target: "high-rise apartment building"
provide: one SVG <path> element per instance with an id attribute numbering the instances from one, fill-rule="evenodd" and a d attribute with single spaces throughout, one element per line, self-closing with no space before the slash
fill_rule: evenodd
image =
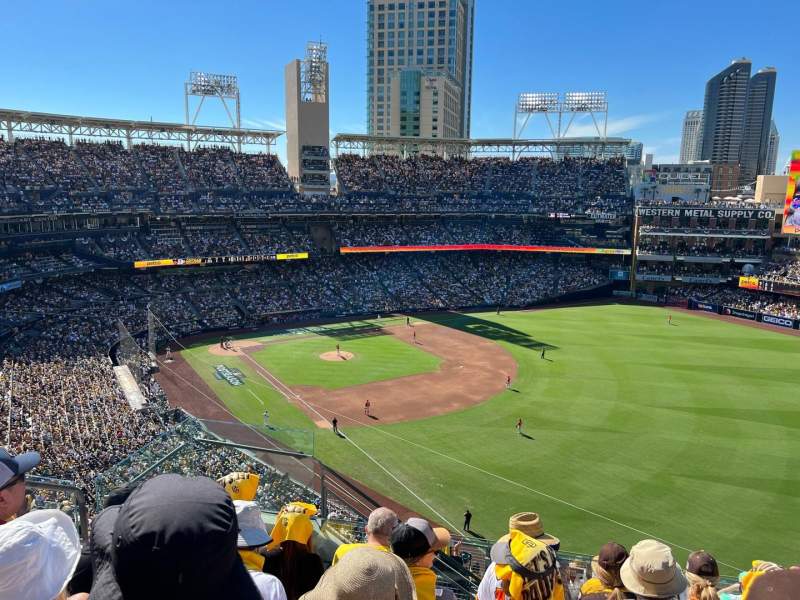
<path id="1" fill-rule="evenodd" d="M 772 120 L 770 126 L 770 131 L 768 140 L 767 159 L 767 166 L 766 175 L 776 175 L 777 160 L 778 156 L 780 141 L 780 136 L 774 121 Z"/>
<path id="2" fill-rule="evenodd" d="M 751 69 L 751 61 L 743 58 L 735 60 L 727 67 L 708 81 L 706 85 L 703 114 L 702 137 L 700 160 L 709 160 L 713 165 L 738 164 L 744 135 L 745 116 Z"/>
<path id="3" fill-rule="evenodd" d="M 643 149 L 643 143 L 636 141 L 631 141 L 626 148 L 624 152 L 625 157 L 629 163 L 641 163 L 642 159 Z"/>
<path id="4" fill-rule="evenodd" d="M 767 174 L 767 165 L 768 147 L 770 128 L 777 73 L 773 67 L 766 67 L 758 71 L 750 80 L 748 89 L 744 123 L 744 133 L 739 157 L 740 167 L 740 183 L 744 185 L 755 184 L 757 176 Z"/>
<path id="5" fill-rule="evenodd" d="M 367 104 L 368 108 L 368 131 L 370 135 L 457 138 L 469 138 L 474 10 L 474 0 L 432 0 L 399 2 L 382 0 L 368 0 Z"/>
<path id="6" fill-rule="evenodd" d="M 685 164 L 693 161 L 700 160 L 700 149 L 701 139 L 703 110 L 689 110 L 684 117 L 679 162 Z"/>

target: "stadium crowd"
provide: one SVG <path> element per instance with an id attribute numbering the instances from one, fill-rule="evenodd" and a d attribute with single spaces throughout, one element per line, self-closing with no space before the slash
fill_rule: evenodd
<path id="1" fill-rule="evenodd" d="M 356 256 L 191 272 L 133 273 L 100 271 L 26 281 L 21 287 L 0 295 L 0 335 L 4 341 L 0 397 L 12 399 L 0 405 L 0 438 L 8 439 L 18 452 L 34 447 L 43 453 L 41 474 L 74 480 L 91 491 L 93 477 L 161 433 L 165 424 L 153 414 L 130 409 L 115 380 L 107 350 L 118 340 L 118 321 L 132 334 L 145 329 L 148 307 L 166 329 L 160 335 L 180 337 L 201 331 L 335 315 L 476 306 L 524 306 L 607 283 L 607 265 L 601 262 L 545 256 L 480 253 L 423 254 L 412 260 L 403 256 Z M 31 271 L 42 261 L 34 255 L 21 262 Z"/>
<path id="2" fill-rule="evenodd" d="M 366 157 L 352 154 L 342 154 L 335 161 L 337 177 L 347 194 L 386 194 L 402 196 L 432 196 L 446 194 L 477 195 L 528 195 L 542 198 L 611 197 L 625 196 L 627 191 L 624 161 L 620 159 L 599 160 L 568 157 L 558 161 L 547 158 L 525 157 L 512 161 L 507 158 L 481 157 L 468 160 L 460 158 L 444 159 L 438 156 L 422 155 L 402 159 L 391 155 L 374 155 Z"/>
<path id="3" fill-rule="evenodd" d="M 534 512 L 515 513 L 508 520 L 508 532 L 491 545 L 478 585 L 452 586 L 458 566 L 471 557 L 461 553 L 463 540 L 417 516 L 401 520 L 391 508 L 379 507 L 369 512 L 363 541 L 339 544 L 334 551 L 320 542 L 318 506 L 306 500 L 303 489 L 283 489 L 294 500 L 281 500 L 271 529 L 262 519 L 258 497 L 262 487 L 275 488 L 281 484 L 250 469 L 217 474 L 241 466 L 243 454 L 224 448 L 210 460 L 201 453 L 173 458 L 172 446 L 164 445 L 168 460 L 144 481 L 130 480 L 136 469 L 124 472 L 120 487 L 110 489 L 92 523 L 87 542 L 82 543 L 72 519 L 61 509 L 41 509 L 25 495 L 25 476 L 39 467 L 40 457 L 36 451 L 17 453 L 0 450 L 0 597 L 51 600 L 88 600 L 154 597 L 229 598 L 237 600 L 455 600 L 457 596 L 479 600 L 685 600 L 797 600 L 800 596 L 800 569 L 757 559 L 733 581 L 721 579 L 719 561 L 706 549 L 691 552 L 682 568 L 667 543 L 645 538 L 629 548 L 611 540 L 600 547 L 590 566 L 560 557 L 561 539 L 545 530 L 542 517 Z M 466 571 L 460 571 L 464 582 L 470 581 Z"/>
<path id="4" fill-rule="evenodd" d="M 129 151 L 120 143 L 79 140 L 71 147 L 59 139 L 18 138 L 11 144 L 0 138 L 0 212 L 97 212 L 150 209 L 163 213 L 206 214 L 255 211 L 276 213 L 319 212 L 345 213 L 360 211 L 395 214 L 398 210 L 421 212 L 587 213 L 594 212 L 629 214 L 632 206 L 627 187 L 623 160 L 523 158 L 514 161 L 500 157 L 446 160 L 424 155 L 401 160 L 397 156 L 378 155 L 367 158 L 344 154 L 335 161 L 343 196 L 307 198 L 294 194 L 287 173 L 275 155 L 239 153 L 224 147 L 199 147 L 189 152 L 178 146 L 137 143 Z M 317 160 L 328 153 L 324 149 L 308 150 L 306 160 Z"/>

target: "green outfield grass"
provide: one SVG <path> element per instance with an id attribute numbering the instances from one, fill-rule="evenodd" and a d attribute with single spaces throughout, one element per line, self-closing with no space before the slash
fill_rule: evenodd
<path id="1" fill-rule="evenodd" d="M 504 532 L 509 514 L 527 510 L 541 512 L 547 530 L 560 537 L 565 550 L 593 553 L 610 538 L 629 545 L 646 536 L 631 527 L 692 549 L 705 548 L 726 563 L 745 568 L 754 557 L 795 564 L 800 528 L 800 395 L 797 390 L 800 338 L 681 313 L 673 315 L 674 326 L 667 325 L 666 310 L 653 307 L 610 305 L 508 313 L 444 314 L 431 320 L 493 339 L 511 352 L 520 366 L 513 388 L 471 409 L 415 422 L 370 428 L 341 426 L 349 437 L 457 527 L 466 506 L 473 512 L 473 529 L 490 540 Z M 214 379 L 212 370 L 195 349 L 185 353 L 191 363 L 240 419 L 258 422 L 263 401 L 287 427 L 311 427 L 310 420 L 261 383 L 257 386 L 240 359 L 223 359 L 226 365 L 240 367 L 247 377 L 245 386 L 234 387 Z M 316 436 L 316 454 L 322 461 L 434 519 L 442 520 L 346 441 L 320 429 Z M 286 343 L 297 347 L 298 363 L 282 365 L 287 382 L 308 383 L 305 339 Z M 522 416 L 529 438 L 516 435 L 513 423 Z M 360 338 L 368 349 L 383 337 Z M 547 361 L 538 358 L 541 345 L 548 344 Z"/>
<path id="2" fill-rule="evenodd" d="M 367 335 L 353 339 L 343 336 L 316 336 L 304 339 L 267 345 L 251 355 L 287 385 L 311 385 L 330 390 L 382 380 L 388 380 L 410 375 L 436 371 L 441 361 L 438 357 L 403 342 L 388 334 Z M 354 353 L 353 359 L 345 361 L 325 361 L 318 359 L 322 353 L 334 351 L 338 342 L 342 350 Z"/>

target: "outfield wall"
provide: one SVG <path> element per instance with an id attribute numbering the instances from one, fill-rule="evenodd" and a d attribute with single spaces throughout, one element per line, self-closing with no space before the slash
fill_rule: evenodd
<path id="1" fill-rule="evenodd" d="M 689 310 L 698 310 L 726 316 L 729 316 L 753 322 L 758 322 L 784 329 L 800 329 L 800 319 L 792 319 L 767 313 L 757 312 L 741 309 L 725 305 L 707 302 L 698 299 L 690 298 L 688 304 Z"/>

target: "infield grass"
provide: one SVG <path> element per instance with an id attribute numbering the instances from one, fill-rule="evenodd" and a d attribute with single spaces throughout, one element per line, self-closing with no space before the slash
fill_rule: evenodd
<path id="1" fill-rule="evenodd" d="M 704 548 L 728 565 L 745 568 L 754 558 L 795 563 L 800 530 L 800 394 L 797 389 L 800 338 L 682 313 L 673 315 L 673 326 L 667 324 L 667 312 L 661 308 L 612 304 L 521 312 L 436 315 L 429 320 L 491 338 L 511 352 L 520 368 L 512 389 L 470 409 L 424 420 L 377 427 L 341 427 L 349 437 L 415 493 L 407 491 L 348 442 L 323 429 L 316 433 L 316 455 L 329 465 L 439 522 L 446 520 L 459 528 L 465 507 L 473 512 L 472 530 L 491 540 L 504 533 L 509 515 L 523 510 L 541 513 L 547 531 L 561 537 L 564 550 L 592 553 L 611 538 L 629 546 L 650 534 L 669 541 L 683 561 L 688 549 Z M 247 383 L 236 388 L 216 380 L 191 349 L 186 357 L 239 418 L 259 420 L 262 409 L 247 388 L 260 396 L 287 426 L 311 427 L 309 419 L 270 390 Z M 307 383 L 305 361 L 281 366 L 287 382 Z M 527 438 L 516 434 L 514 424 L 521 416 Z M 382 337 L 364 338 L 364 354 Z M 548 344 L 547 360 L 540 359 L 540 345 Z M 301 348 L 307 340 L 286 343 Z M 736 569 L 721 566 L 727 575 Z"/>

